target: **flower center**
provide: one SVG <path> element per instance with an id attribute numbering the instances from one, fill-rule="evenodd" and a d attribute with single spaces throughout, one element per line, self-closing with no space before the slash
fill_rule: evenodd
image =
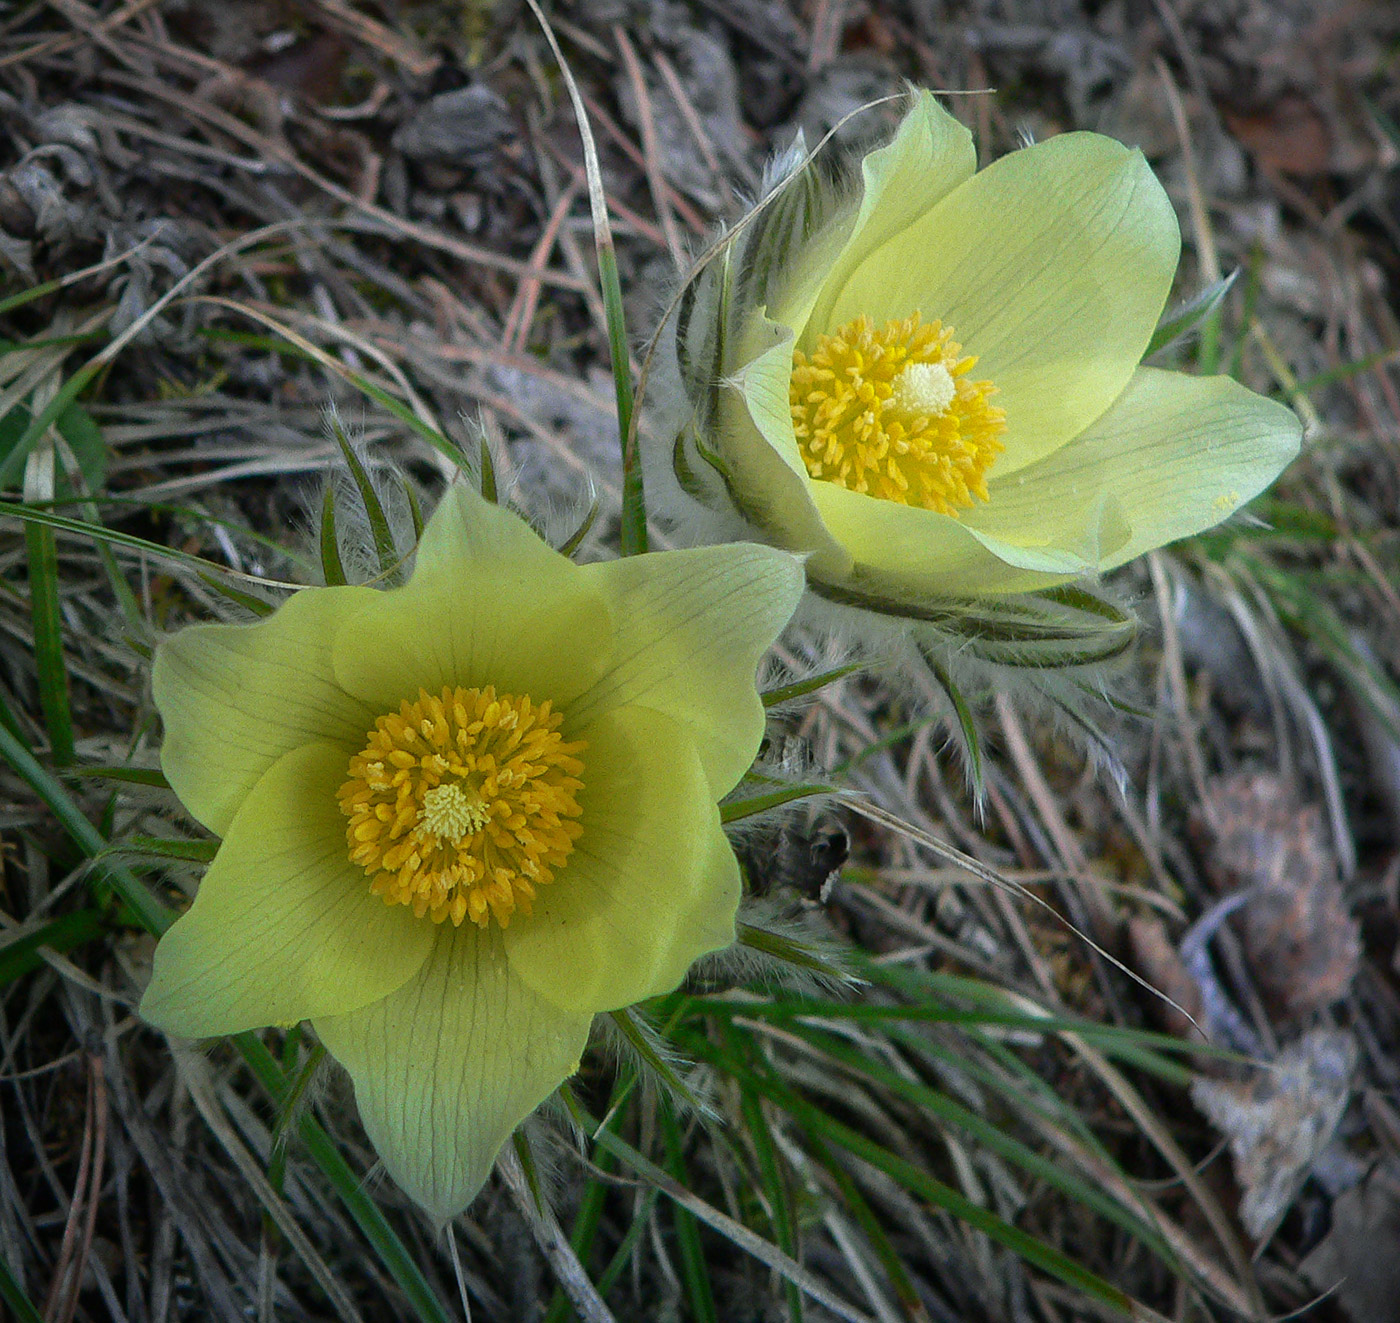
<path id="1" fill-rule="evenodd" d="M 433 837 L 454 840 L 481 830 L 490 821 L 490 812 L 485 800 L 479 795 L 465 790 L 458 783 L 448 783 L 433 787 L 424 794 L 415 834 L 424 839 Z"/>
<path id="2" fill-rule="evenodd" d="M 418 698 L 377 719 L 365 747 L 351 759 L 337 799 L 346 818 L 350 861 L 363 867 L 386 904 L 412 905 L 415 915 L 460 926 L 466 918 L 483 928 L 494 918 L 504 929 L 515 911 L 528 915 L 537 887 L 551 882 L 582 832 L 577 794 L 581 787 L 583 741 L 567 742 L 560 733 L 562 718 L 547 701 L 536 706 L 528 695 L 498 694 L 490 687 L 443 689 L 438 697 L 420 689 Z"/>
<path id="3" fill-rule="evenodd" d="M 810 356 L 796 350 L 789 397 L 796 436 L 806 468 L 814 479 L 829 481 L 856 492 L 953 515 L 977 499 L 988 500 L 985 475 L 1003 446 L 999 438 L 1005 427 L 1005 411 L 988 403 L 997 388 L 989 381 L 967 380 L 977 358 L 964 356 L 951 331 L 936 320 L 925 324 L 917 312 L 908 318 L 889 321 L 877 329 L 864 314 L 818 339 Z"/>

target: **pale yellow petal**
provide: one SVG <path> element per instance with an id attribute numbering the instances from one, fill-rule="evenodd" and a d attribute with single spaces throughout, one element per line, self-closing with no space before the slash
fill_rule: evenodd
<path id="1" fill-rule="evenodd" d="M 844 588 L 856 593 L 914 604 L 924 600 L 1029 591 L 1080 576 L 1092 567 L 1082 556 L 1052 548 L 1037 564 L 1025 565 L 996 553 L 1004 548 L 996 538 L 980 535 L 965 520 L 852 492 L 828 482 L 812 482 L 813 497 L 833 533 L 851 553 L 854 563 L 851 573 L 835 578 L 818 573 L 811 576 L 837 590 Z"/>
<path id="2" fill-rule="evenodd" d="M 1033 590 L 1114 568 L 1152 548 L 1213 526 L 1265 488 L 1297 453 L 1302 430 L 1294 413 L 1225 377 L 1200 378 L 1141 367 L 1111 409 L 1080 436 L 1037 464 L 989 484 L 990 501 L 953 518 L 847 492 L 828 483 L 814 483 L 818 506 L 835 534 L 851 549 L 858 567 L 845 583 L 894 597 L 978 595 Z"/>
<path id="3" fill-rule="evenodd" d="M 313 1025 L 331 1054 L 350 1072 L 365 1129 L 394 1181 L 441 1223 L 463 1211 L 483 1185 L 499 1150 L 516 1126 L 575 1070 L 589 1034 L 591 1016 L 569 1014 L 535 994 L 513 975 L 501 947 L 500 931 L 466 924 L 460 929 L 440 928 L 438 943 L 415 977 L 391 995 L 351 1014 L 316 1018 Z"/>
<path id="4" fill-rule="evenodd" d="M 708 775 L 712 801 L 727 792 L 750 767 L 764 732 L 764 711 L 754 686 L 758 663 L 791 617 L 802 594 L 802 566 L 790 555 L 751 543 L 629 557 L 583 567 L 590 583 L 607 599 L 616 624 L 608 668 L 595 684 L 568 707 L 570 729 L 577 729 L 604 711 L 627 704 L 648 707 L 686 725 Z"/>
<path id="5" fill-rule="evenodd" d="M 190 627 L 162 642 L 156 652 L 153 675 L 154 698 L 166 728 L 161 753 L 162 770 L 185 807 L 210 830 L 222 836 L 251 787 L 281 755 L 314 740 L 357 742 L 371 723 L 374 715 L 334 681 L 330 642 L 338 624 L 355 605 L 376 595 L 368 588 L 308 588 L 289 599 L 270 618 L 252 625 L 205 625 Z"/>
<path id="6" fill-rule="evenodd" d="M 772 343 L 749 359 L 734 383 L 740 398 L 723 397 L 717 445 L 731 496 L 740 512 L 765 540 L 784 549 L 809 555 L 812 567 L 836 576 L 849 572 L 850 556 L 829 533 L 811 499 L 808 476 L 796 442 L 791 413 L 792 334 L 787 328 L 762 320 L 754 335 L 768 337 Z"/>
<path id="7" fill-rule="evenodd" d="M 565 705 L 598 678 L 606 658 L 612 623 L 607 603 L 586 581 L 579 567 L 547 546 L 522 520 L 462 486 L 451 488 L 425 530 L 413 578 L 403 587 L 361 598 L 345 614 L 332 642 L 335 677 L 345 689 L 381 713 L 424 690 L 493 685 L 499 690 Z"/>
<path id="8" fill-rule="evenodd" d="M 557 577 L 567 561 L 544 542 L 521 517 L 504 506 L 486 500 L 472 486 L 459 481 L 448 487 L 424 528 L 416 554 L 414 574 L 459 573 L 467 566 L 483 569 L 499 563 L 526 565 L 535 573 L 546 578 Z"/>
<path id="9" fill-rule="evenodd" d="M 976 171 L 976 153 L 970 132 L 938 104 L 931 92 L 919 92 L 891 142 L 863 159 L 861 201 L 844 247 L 830 269 L 814 304 L 811 308 L 780 302 L 768 315 L 798 330 L 803 348 L 808 348 L 815 332 L 802 336 L 803 328 L 829 326 L 831 307 L 851 275 L 864 259 L 903 232 Z"/>
<path id="10" fill-rule="evenodd" d="M 580 1014 L 614 1009 L 674 989 L 696 957 L 732 943 L 741 883 L 737 863 L 720 826 L 718 811 L 689 729 L 654 711 L 620 707 L 598 718 L 580 734 L 589 742 L 583 756 L 582 835 L 553 882 L 539 889 L 532 916 L 511 923 L 503 938 L 514 972 L 540 994 L 566 1010 Z"/>
<path id="11" fill-rule="evenodd" d="M 345 825 L 334 795 L 345 776 L 348 753 L 335 746 L 312 743 L 280 757 L 248 792 L 191 907 L 168 931 L 157 946 L 152 979 L 140 1006 L 141 1016 L 165 1030 L 188 1037 L 205 1037 L 352 1010 L 386 995 L 413 975 L 431 948 L 433 925 L 371 895 L 365 873 L 348 862 Z"/>
<path id="12" fill-rule="evenodd" d="M 1105 540 L 1093 568 L 1108 570 L 1156 547 L 1215 525 L 1265 488 L 1298 453 L 1302 428 L 1293 412 L 1224 376 L 1202 378 L 1142 367 L 1109 411 L 1071 443 L 1042 462 L 991 486 L 992 501 L 975 515 L 978 526 L 1005 539 L 1072 547 L 1099 523 L 1104 508 L 1115 508 L 1122 536 Z"/>
<path id="13" fill-rule="evenodd" d="M 991 471 L 999 478 L 1037 461 L 1070 439 L 1106 410 L 1126 384 L 1141 359 L 1168 296 L 1179 253 L 1179 230 L 1171 204 L 1141 154 L 1098 134 L 1068 133 L 1006 156 L 955 189 L 933 210 L 871 254 L 846 284 L 818 330 L 828 330 L 862 313 L 877 323 L 917 312 L 951 326 L 965 353 L 978 356 L 973 376 L 997 385 L 996 404 L 1006 410 L 1005 450 Z"/>

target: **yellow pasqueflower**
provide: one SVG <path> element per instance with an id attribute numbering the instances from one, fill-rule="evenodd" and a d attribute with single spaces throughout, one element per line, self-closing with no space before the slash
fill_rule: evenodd
<path id="1" fill-rule="evenodd" d="M 814 166 L 798 172 L 683 292 L 672 335 L 686 409 L 648 452 L 650 492 L 672 495 L 670 512 L 696 541 L 749 535 L 806 555 L 809 584 L 818 597 L 895 616 L 930 619 L 929 603 L 1031 593 L 1115 567 L 1152 548 L 1212 526 L 1262 490 L 1298 452 L 1302 429 L 1291 411 L 1222 376 L 1195 377 L 1140 365 L 1170 291 L 1181 244 L 1174 210 L 1141 154 L 1097 133 L 1067 133 L 1010 154 L 979 172 L 968 131 L 925 93 L 918 95 L 890 143 L 864 157 L 858 193 L 834 199 Z"/>
<path id="2" fill-rule="evenodd" d="M 140 1014 L 170 1032 L 196 1038 L 309 1019 L 331 1054 L 350 1072 L 366 1129 L 394 1179 L 435 1217 L 449 1218 L 471 1201 L 510 1131 L 575 1069 L 595 1015 L 675 988 L 695 958 L 732 942 L 741 878 L 716 805 L 749 768 L 765 727 L 755 668 L 798 602 L 802 574 L 791 557 L 763 546 L 735 545 L 578 566 L 548 547 L 516 516 L 456 486 L 425 527 L 411 581 L 387 592 L 360 586 L 305 589 L 256 625 L 195 625 L 160 644 L 154 667 L 154 698 L 166 726 L 161 767 L 186 808 L 223 841 L 191 907 L 161 939 Z"/>

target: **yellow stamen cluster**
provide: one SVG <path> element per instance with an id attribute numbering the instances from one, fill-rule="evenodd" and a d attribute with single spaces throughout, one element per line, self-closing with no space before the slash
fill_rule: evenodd
<path id="1" fill-rule="evenodd" d="M 961 356 L 961 347 L 939 320 L 925 323 L 916 312 L 908 318 L 892 320 L 877 329 L 864 314 L 818 339 L 810 356 L 796 350 L 789 394 L 794 427 L 805 465 L 813 478 L 829 481 L 856 492 L 953 515 L 977 499 L 988 500 L 985 476 L 995 458 L 1004 448 L 999 438 L 1005 427 L 1005 411 L 988 403 L 997 388 L 989 381 L 969 381 L 967 375 L 978 360 Z"/>
<path id="2" fill-rule="evenodd" d="M 490 687 L 444 689 L 437 697 L 420 689 L 417 701 L 403 701 L 398 712 L 378 717 L 365 748 L 350 760 L 347 780 L 337 795 L 347 819 L 348 857 L 371 877 L 371 890 L 389 904 L 411 905 L 417 917 L 487 926 L 493 916 L 504 929 L 515 910 L 528 915 L 536 888 L 550 882 L 582 833 L 577 793 L 581 788 L 583 742 L 567 742 L 560 733 L 562 718 L 547 701 L 536 706 L 528 695 L 499 694 Z"/>

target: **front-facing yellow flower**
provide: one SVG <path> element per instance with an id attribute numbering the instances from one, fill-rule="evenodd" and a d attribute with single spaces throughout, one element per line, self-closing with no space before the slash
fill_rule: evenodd
<path id="1" fill-rule="evenodd" d="M 735 545 L 578 566 L 548 548 L 521 520 L 463 488 L 451 489 L 424 531 L 412 580 L 399 589 L 307 588 L 260 624 L 192 626 L 158 648 L 153 691 L 166 728 L 161 767 L 184 805 L 223 841 L 191 907 L 162 938 L 140 1013 L 169 1032 L 198 1038 L 309 1019 L 328 1049 L 350 1072 L 366 1129 L 395 1180 L 434 1216 L 448 1218 L 470 1202 L 509 1132 L 575 1068 L 595 1015 L 675 988 L 695 958 L 731 943 L 740 888 L 737 862 L 721 829 L 717 802 L 747 771 L 764 731 L 755 668 L 797 604 L 802 574 L 790 557 L 762 546 Z"/>
<path id="2" fill-rule="evenodd" d="M 788 169 L 767 203 L 684 290 L 670 330 L 684 408 L 647 438 L 649 492 L 695 541 L 751 536 L 805 555 L 812 594 L 831 603 L 910 621 L 945 620 L 948 603 L 979 601 L 999 620 L 1017 614 L 1009 599 L 1111 569 L 1152 548 L 1216 524 L 1267 485 L 1298 451 L 1301 429 L 1292 412 L 1225 377 L 1197 377 L 1140 366 L 1171 288 L 1181 243 L 1173 208 L 1141 154 L 1096 133 L 1068 133 L 1012 153 L 978 172 L 970 133 L 925 94 L 916 98 L 890 144 L 864 157 L 855 193 L 834 191 L 815 167 Z M 986 636 L 978 623 L 957 639 Z"/>

